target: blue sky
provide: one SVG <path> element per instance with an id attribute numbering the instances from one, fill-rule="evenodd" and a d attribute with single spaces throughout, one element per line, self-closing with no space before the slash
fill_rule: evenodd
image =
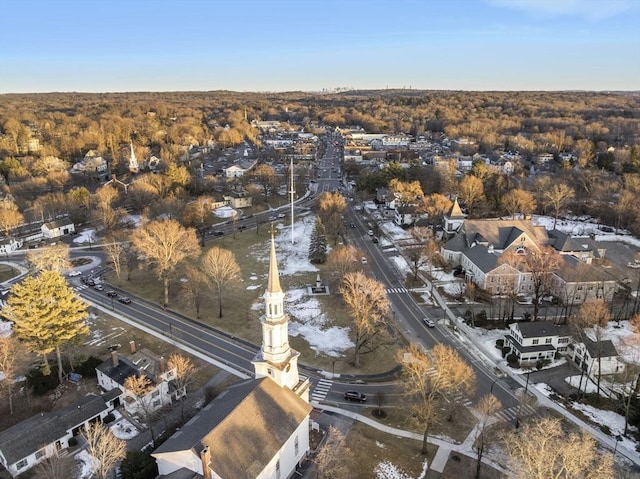
<path id="1" fill-rule="evenodd" d="M 66 91 L 100 92 L 121 91 L 229 90 L 240 91 L 316 91 L 324 88 L 347 87 L 367 89 L 398 88 L 484 90 L 640 90 L 640 0 L 172 0 L 0 0 L 0 93 Z"/>

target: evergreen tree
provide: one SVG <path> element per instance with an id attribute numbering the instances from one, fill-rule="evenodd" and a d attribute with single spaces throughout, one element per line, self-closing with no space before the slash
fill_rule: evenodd
<path id="1" fill-rule="evenodd" d="M 325 228 L 319 216 L 316 220 L 312 234 L 311 233 L 309 252 L 309 259 L 312 264 L 322 264 L 326 261 L 327 255 L 327 243 L 325 231 Z"/>
<path id="2" fill-rule="evenodd" d="M 62 275 L 56 271 L 43 271 L 40 275 L 28 278 L 13 287 L 3 312 L 8 319 L 14 322 L 13 329 L 15 335 L 26 343 L 34 352 L 43 356 L 44 375 L 50 374 L 50 370 L 47 355 L 55 351 L 58 363 L 58 379 L 62 383 L 63 372 L 61 354 L 61 346 L 81 335 L 88 334 L 89 330 L 86 324 L 87 314 L 87 304 L 80 300 Z"/>

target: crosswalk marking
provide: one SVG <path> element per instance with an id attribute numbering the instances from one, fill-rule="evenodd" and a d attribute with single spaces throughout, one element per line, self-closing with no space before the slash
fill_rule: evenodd
<path id="1" fill-rule="evenodd" d="M 317 401 L 322 401 L 326 396 L 332 386 L 333 382 L 325 379 L 323 379 L 318 382 L 311 395 L 311 399 Z"/>
<path id="2" fill-rule="evenodd" d="M 409 291 L 405 288 L 387 288 L 386 291 L 388 293 L 406 293 Z"/>
<path id="3" fill-rule="evenodd" d="M 77 286 L 72 288 L 76 291 L 80 291 L 88 288 L 88 286 L 86 285 L 80 285 L 82 286 Z"/>
<path id="4" fill-rule="evenodd" d="M 500 411 L 495 414 L 496 417 L 505 421 L 510 421 L 515 420 L 518 415 L 520 416 L 520 419 L 537 413 L 536 409 L 530 405 L 525 405 L 521 406 L 514 406 Z M 517 410 L 520 408 L 520 411 Z"/>

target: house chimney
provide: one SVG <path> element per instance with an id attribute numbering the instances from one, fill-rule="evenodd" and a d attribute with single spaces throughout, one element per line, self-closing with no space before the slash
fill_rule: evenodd
<path id="1" fill-rule="evenodd" d="M 136 346 L 135 341 L 132 340 L 129 342 L 130 348 L 131 355 L 132 354 L 136 353 Z"/>
<path id="2" fill-rule="evenodd" d="M 165 359 L 164 357 L 160 357 L 159 364 L 159 370 L 160 374 L 164 374 L 166 371 L 167 364 Z"/>
<path id="3" fill-rule="evenodd" d="M 113 367 L 117 367 L 119 363 L 117 351 L 112 351 L 111 353 L 112 365 Z"/>
<path id="4" fill-rule="evenodd" d="M 203 475 L 203 479 L 211 479 L 211 474 L 209 466 L 211 459 L 209 448 L 205 447 L 200 453 L 200 458 L 202 463 Z"/>

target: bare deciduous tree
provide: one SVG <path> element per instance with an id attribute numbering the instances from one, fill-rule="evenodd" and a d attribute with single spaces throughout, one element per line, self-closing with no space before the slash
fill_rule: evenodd
<path id="1" fill-rule="evenodd" d="M 318 204 L 319 210 L 318 214 L 325 228 L 326 234 L 334 239 L 334 245 L 337 245 L 338 237 L 343 225 L 343 216 L 346 209 L 346 200 L 340 193 L 324 192 L 318 198 Z"/>
<path id="2" fill-rule="evenodd" d="M 175 220 L 158 220 L 149 222 L 134 232 L 132 236 L 132 242 L 134 249 L 144 256 L 145 262 L 151 266 L 163 283 L 164 293 L 164 307 L 169 305 L 169 280 L 176 268 L 183 260 L 197 256 L 200 249 L 194 230 L 190 228 L 184 228 Z"/>
<path id="3" fill-rule="evenodd" d="M 327 437 L 324 443 L 319 449 L 314 460 L 317 468 L 317 479 L 336 479 L 350 476 L 351 469 L 349 461 L 353 455 L 352 451 L 348 448 L 344 434 L 334 426 L 330 426 L 327 433 Z"/>
<path id="4" fill-rule="evenodd" d="M 335 276 L 338 283 L 342 282 L 346 273 L 357 271 L 359 268 L 358 259 L 364 255 L 363 251 L 351 245 L 344 245 L 334 249 L 329 254 L 325 266 L 325 270 L 332 272 Z"/>
<path id="5" fill-rule="evenodd" d="M 36 479 L 67 479 L 70 477 L 77 477 L 72 474 L 77 471 L 79 467 L 73 456 L 69 455 L 60 457 L 54 456 L 47 459 L 39 463 L 34 469 L 36 475 Z"/>
<path id="6" fill-rule="evenodd" d="M 175 369 L 175 379 L 174 379 L 177 392 L 176 395 L 181 397 L 185 396 L 190 385 L 193 380 L 196 369 L 191 359 L 178 353 L 174 353 L 169 356 L 167 363 L 169 369 Z M 181 416 L 184 421 L 184 401 L 181 404 Z"/>
<path id="7" fill-rule="evenodd" d="M 481 203 L 485 200 L 484 187 L 481 179 L 475 176 L 467 175 L 461 181 L 459 187 L 459 197 L 464 202 L 470 213 L 473 212 L 477 204 Z"/>
<path id="8" fill-rule="evenodd" d="M 8 401 L 10 414 L 13 414 L 13 397 L 15 385 L 15 380 L 18 376 L 27 362 L 27 353 L 24 347 L 15 336 L 0 336 L 0 371 L 4 372 L 4 377 L 0 382 L 0 389 Z"/>
<path id="9" fill-rule="evenodd" d="M 202 269 L 209 281 L 216 290 L 219 307 L 219 318 L 223 317 L 222 301 L 223 291 L 228 287 L 238 284 L 241 278 L 241 271 L 234 254 L 230 251 L 219 247 L 212 247 L 205 255 L 201 264 Z"/>
<path id="10" fill-rule="evenodd" d="M 580 329 L 591 328 L 595 339 L 596 357 L 598 363 L 597 380 L 597 393 L 599 398 L 601 390 L 601 378 L 602 374 L 601 370 L 602 346 L 604 329 L 608 324 L 611 318 L 611 313 L 606 303 L 602 300 L 583 303 L 580 307 L 576 315 L 571 317 L 570 321 Z"/>
<path id="11" fill-rule="evenodd" d="M 27 261 L 31 267 L 37 272 L 48 271 L 53 271 L 60 272 L 65 269 L 69 268 L 71 264 L 70 259 L 70 249 L 68 245 L 63 243 L 59 243 L 48 247 L 28 251 L 27 256 Z"/>
<path id="12" fill-rule="evenodd" d="M 209 282 L 207 277 L 203 271 L 198 267 L 188 263 L 184 268 L 184 281 L 180 283 L 180 289 L 182 293 L 180 300 L 186 306 L 194 306 L 196 313 L 196 318 L 201 319 L 201 306 L 208 290 Z"/>
<path id="13" fill-rule="evenodd" d="M 360 368 L 360 357 L 363 352 L 373 352 L 384 343 L 380 341 L 387 333 L 388 318 L 390 311 L 390 304 L 383 284 L 359 272 L 346 273 L 340 291 L 349 313 L 353 319 L 354 349 L 354 364 L 355 368 Z"/>
<path id="14" fill-rule="evenodd" d="M 475 409 L 475 414 L 478 420 L 478 423 L 475 429 L 475 437 L 474 448 L 477 454 L 476 473 L 476 479 L 480 479 L 481 465 L 485 449 L 490 440 L 487 431 L 490 425 L 490 420 L 496 412 L 500 410 L 502 406 L 499 400 L 491 394 L 489 394 L 482 397 Z"/>
<path id="15" fill-rule="evenodd" d="M 600 451 L 594 438 L 585 432 L 565 434 L 561 426 L 561 419 L 544 418 L 533 422 L 526 423 L 520 430 L 509 433 L 506 437 L 504 443 L 511 465 L 513 477 L 520 479 L 545 479 L 562 477 L 564 479 L 597 479 L 615 477 L 612 454 Z"/>
<path id="16" fill-rule="evenodd" d="M 557 221 L 560 211 L 564 209 L 575 195 L 575 191 L 569 186 L 563 183 L 556 183 L 548 189 L 544 191 L 543 196 L 544 202 L 546 206 L 550 206 L 554 211 L 554 220 L 553 227 L 555 230 Z"/>
<path id="17" fill-rule="evenodd" d="M 128 239 L 126 234 L 120 232 L 116 234 L 111 234 L 105 238 L 105 242 L 103 248 L 107 256 L 107 261 L 111 266 L 119 282 L 121 281 L 122 267 L 122 263 L 126 251 L 128 247 Z"/>
<path id="18" fill-rule="evenodd" d="M 98 479 L 107 479 L 115 467 L 117 463 L 126 457 L 126 442 L 115 437 L 109 428 L 100 423 L 94 423 L 84 431 L 83 436 L 87 444 L 87 451 L 92 457 L 92 470 Z"/>
<path id="19" fill-rule="evenodd" d="M 152 382 L 142 370 L 139 374 L 132 375 L 126 378 L 124 384 L 125 389 L 131 394 L 138 407 L 138 409 L 148 426 L 152 439 L 155 445 L 155 438 L 153 428 L 151 423 L 153 418 L 154 408 L 152 404 L 154 400 L 150 394 L 154 388 Z"/>
<path id="20" fill-rule="evenodd" d="M 442 344 L 437 344 L 431 351 L 427 352 L 419 345 L 411 344 L 408 348 L 402 351 L 403 373 L 401 381 L 403 389 L 414 398 L 410 406 L 413 416 L 424 428 L 422 447 L 422 454 L 427 454 L 427 442 L 430 429 L 433 425 L 439 423 L 448 413 L 450 418 L 453 411 L 449 405 L 458 395 L 471 393 L 475 387 L 475 376 L 472 368 L 458 354 L 455 350 Z"/>
<path id="21" fill-rule="evenodd" d="M 513 217 L 518 213 L 526 215 L 531 214 L 536 210 L 536 202 L 533 196 L 527 191 L 520 189 L 512 189 L 503 195 L 501 202 L 503 208 L 507 213 Z"/>

